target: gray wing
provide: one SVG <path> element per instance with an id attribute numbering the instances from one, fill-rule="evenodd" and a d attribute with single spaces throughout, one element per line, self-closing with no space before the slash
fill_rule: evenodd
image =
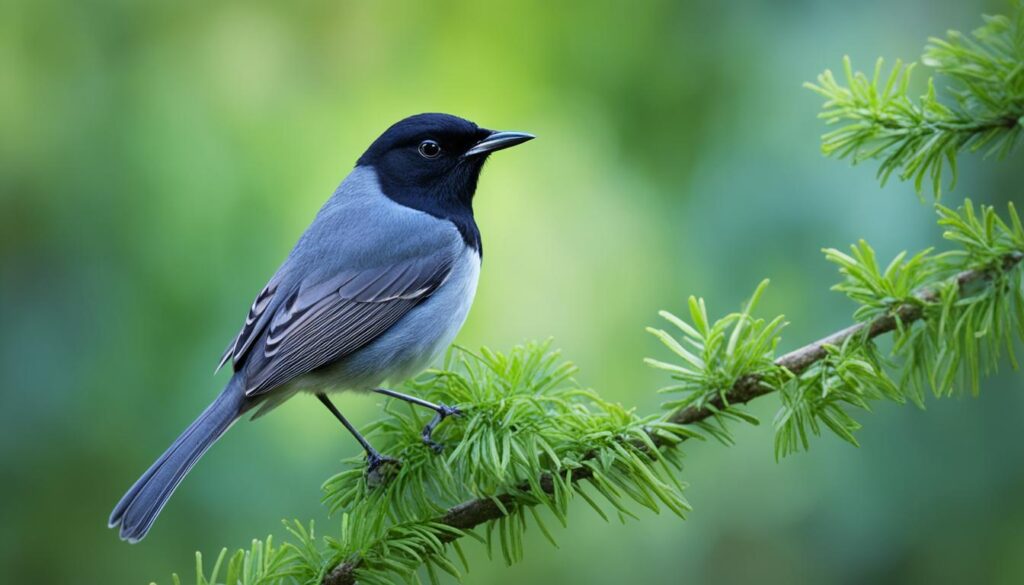
<path id="1" fill-rule="evenodd" d="M 242 354 L 235 358 L 235 368 L 245 365 L 247 397 L 262 394 L 296 377 L 337 360 L 359 349 L 387 330 L 412 308 L 427 298 L 444 282 L 451 270 L 454 257 L 445 249 L 434 254 L 411 258 L 393 265 L 342 272 L 321 282 L 303 282 L 290 291 L 273 290 L 273 280 L 253 304 L 256 314 L 251 314 L 236 343 Z M 252 323 L 265 323 L 265 332 L 257 336 L 257 342 L 241 337 Z M 267 294 L 282 298 L 269 318 L 258 310 L 273 303 L 262 298 Z"/>

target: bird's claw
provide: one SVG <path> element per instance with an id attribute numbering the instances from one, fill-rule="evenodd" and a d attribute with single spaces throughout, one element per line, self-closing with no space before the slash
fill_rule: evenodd
<path id="1" fill-rule="evenodd" d="M 371 453 L 367 455 L 367 484 L 371 487 L 376 487 L 385 483 L 393 477 L 397 472 L 401 465 L 401 460 L 375 453 Z"/>
<path id="2" fill-rule="evenodd" d="M 424 436 L 423 442 L 428 448 L 436 454 L 441 454 L 444 450 L 444 444 L 433 440 Z"/>
<path id="3" fill-rule="evenodd" d="M 439 409 L 438 413 L 442 420 L 450 416 L 458 416 L 462 414 L 462 412 L 459 408 L 450 406 L 443 404 L 438 404 Z"/>
<path id="4" fill-rule="evenodd" d="M 434 452 L 440 454 L 444 449 L 444 444 L 432 440 L 432 434 L 435 428 L 446 418 L 450 416 L 460 416 L 463 412 L 456 407 L 452 407 L 444 404 L 439 404 L 435 418 L 423 429 L 422 434 L 423 443 Z"/>

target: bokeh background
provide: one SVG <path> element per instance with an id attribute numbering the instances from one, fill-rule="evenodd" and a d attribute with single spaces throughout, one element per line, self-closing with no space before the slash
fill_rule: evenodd
<path id="1" fill-rule="evenodd" d="M 116 499 L 221 387 L 227 377 L 210 375 L 250 302 L 362 149 L 392 121 L 422 111 L 451 111 L 493 128 L 532 130 L 539 140 L 494 158 L 483 175 L 476 204 L 486 252 L 476 305 L 458 341 L 498 348 L 549 336 L 581 367 L 580 382 L 645 413 L 657 409 L 662 374 L 643 367 L 642 357 L 665 353 L 643 330 L 662 308 L 683 311 L 687 294 L 703 295 L 716 315 L 734 309 L 764 276 L 773 280 L 762 310 L 790 318 L 784 350 L 848 324 L 853 305 L 827 288 L 838 278 L 818 250 L 867 238 L 885 255 L 942 243 L 932 210 L 907 184 L 876 185 L 872 165 L 854 168 L 819 155 L 818 98 L 800 86 L 847 53 L 864 69 L 879 55 L 915 60 L 928 35 L 977 26 L 981 13 L 1004 10 L 1001 1 L 928 0 L 684 2 L 170 2 L 7 0 L 0 5 L 0 576 L 4 583 L 167 583 L 172 570 L 190 574 L 196 548 L 209 555 L 280 530 L 281 518 L 317 519 L 321 532 L 335 527 L 319 504 L 319 486 L 357 446 L 313 399 L 298 398 L 263 420 L 237 425 L 196 467 L 143 544 L 126 546 L 104 524 Z M 470 583 L 1024 583 L 1024 375 L 1008 372 L 986 381 L 982 397 L 929 402 L 928 411 L 885 405 L 862 417 L 861 450 L 824 436 L 805 454 L 774 462 L 770 421 L 777 403 L 768 397 L 752 406 L 767 424 L 738 430 L 736 446 L 687 444 L 688 521 L 647 513 L 627 525 L 605 524 L 583 505 L 575 510 L 556 551 L 534 532 L 523 563 L 508 569 L 472 544 Z M 1021 202 L 1021 153 L 1002 163 L 964 156 L 960 184 L 944 201 Z M 346 395 L 340 406 L 362 425 L 376 417 L 376 398 Z"/>

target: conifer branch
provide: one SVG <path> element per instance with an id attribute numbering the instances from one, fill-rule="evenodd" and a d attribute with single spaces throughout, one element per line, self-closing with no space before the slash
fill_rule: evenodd
<path id="1" fill-rule="evenodd" d="M 827 347 L 839 347 L 852 338 L 872 339 L 913 323 L 923 317 L 922 304 L 900 304 L 893 313 L 882 315 L 868 322 L 855 324 L 796 349 L 775 360 L 775 365 L 795 375 L 802 374 L 812 365 L 827 357 Z M 763 383 L 759 375 L 748 375 L 739 379 L 724 397 L 716 396 L 703 406 L 692 405 L 678 410 L 668 417 L 668 421 L 680 425 L 691 425 L 712 417 L 728 408 L 744 403 L 777 390 L 773 385 Z M 495 498 L 487 497 L 471 500 L 453 507 L 437 518 L 434 522 L 464 531 L 505 516 L 518 504 L 515 497 L 503 493 Z M 961 272 L 952 279 L 961 292 L 977 282 L 991 280 L 995 273 L 1010 271 L 1024 260 L 1024 252 L 1017 251 L 1003 256 L 997 268 L 970 269 Z M 323 585 L 353 585 L 361 560 L 353 557 L 334 567 L 324 578 Z M 928 286 L 917 291 L 914 296 L 926 303 L 938 302 L 940 292 L 936 286 Z M 665 441 L 660 434 L 651 434 L 650 439 L 658 448 L 672 448 L 688 437 L 681 437 L 675 442 Z M 572 481 L 587 479 L 592 475 L 587 468 L 576 468 L 572 474 Z M 549 494 L 554 490 L 550 474 L 540 477 L 540 484 Z M 439 537 L 446 544 L 460 537 L 459 533 L 451 532 Z"/>
<path id="2" fill-rule="evenodd" d="M 985 16 L 985 24 L 968 35 L 949 30 L 945 39 L 931 37 L 922 57 L 922 64 L 931 68 L 949 84 L 945 92 L 937 92 L 935 78 L 928 78 L 926 91 L 917 101 L 911 97 L 911 76 L 916 64 L 905 66 L 897 60 L 888 75 L 883 74 L 884 61 L 878 58 L 872 75 L 853 70 L 849 57 L 843 59 L 843 72 L 839 79 L 829 69 L 819 75 L 816 82 L 804 86 L 826 99 L 819 117 L 838 128 L 822 136 L 822 152 L 829 156 L 849 159 L 855 164 L 868 160 L 880 160 L 878 175 L 883 184 L 894 173 L 904 180 L 912 179 L 919 194 L 927 179 L 937 197 L 940 193 L 944 173 L 949 172 L 951 189 L 956 183 L 958 153 L 981 151 L 986 155 L 1007 156 L 1024 134 L 1024 1 L 1012 0 L 1009 15 Z"/>

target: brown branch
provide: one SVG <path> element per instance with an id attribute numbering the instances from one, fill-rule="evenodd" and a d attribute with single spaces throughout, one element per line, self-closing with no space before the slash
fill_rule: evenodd
<path id="1" fill-rule="evenodd" d="M 921 319 L 923 315 L 922 304 L 935 302 L 938 298 L 938 290 L 934 287 L 926 287 L 914 295 L 922 302 L 917 304 L 909 303 L 899 306 L 894 313 L 881 316 L 871 321 L 853 325 L 781 356 L 774 363 L 798 376 L 827 355 L 826 346 L 839 346 L 852 337 L 859 335 L 872 339 L 895 330 L 898 322 L 908 324 Z M 462 503 L 451 508 L 434 521 L 462 530 L 467 530 L 503 516 L 502 508 L 489 498 L 482 498 Z M 773 391 L 773 387 L 763 384 L 757 375 L 740 377 L 726 395 L 729 405 L 743 404 Z M 1002 266 L 995 268 L 962 271 L 953 278 L 962 292 L 973 283 L 990 280 L 997 271 L 1008 271 L 1024 260 L 1024 253 L 1017 252 L 1003 257 Z M 713 416 L 716 409 L 721 410 L 726 406 L 719 395 L 709 400 L 712 408 L 691 406 L 678 411 L 667 419 L 671 422 L 683 425 L 693 424 Z M 323 580 L 324 585 L 354 585 L 355 574 L 362 561 L 358 556 L 339 564 L 327 573 Z M 496 497 L 507 511 L 515 507 L 515 498 L 507 493 Z M 591 477 L 589 468 L 576 468 L 572 476 L 573 482 Z M 550 476 L 545 476 L 541 478 L 541 488 L 550 493 L 554 490 Z M 679 443 L 669 443 L 657 435 L 651 434 L 651 440 L 661 448 Z M 445 534 L 440 536 L 443 542 L 450 542 L 458 537 L 454 534 Z"/>

